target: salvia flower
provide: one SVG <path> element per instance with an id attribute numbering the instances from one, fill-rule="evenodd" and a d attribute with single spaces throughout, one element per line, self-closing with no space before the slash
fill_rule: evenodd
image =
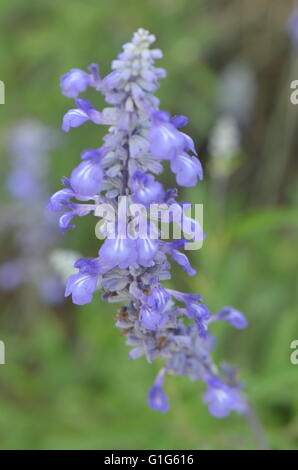
<path id="1" fill-rule="evenodd" d="M 221 418 L 228 416 L 231 410 L 235 410 L 241 413 L 246 411 L 246 404 L 241 395 L 240 390 L 235 387 L 231 387 L 220 380 L 216 378 L 212 377 L 207 381 L 207 390 L 203 397 L 204 401 L 208 406 L 209 410 L 212 415 L 216 417 Z"/>
<path id="2" fill-rule="evenodd" d="M 151 388 L 148 395 L 148 403 L 151 408 L 155 410 L 159 411 L 163 413 L 167 412 L 169 408 L 168 398 L 165 393 L 163 388 L 163 384 L 164 380 L 165 370 L 162 369 L 158 375 L 155 381 L 155 382 Z"/>
<path id="3" fill-rule="evenodd" d="M 9 205 L 1 207 L 1 221 L 0 230 L 12 234 L 11 240 L 17 255 L 13 258 L 5 259 L 0 266 L 0 290 L 10 292 L 25 284 L 30 284 L 35 288 L 42 300 L 51 305 L 62 303 L 65 284 L 59 274 L 50 264 L 48 259 L 57 241 L 58 234 L 56 217 L 45 209 L 49 194 L 48 182 L 49 172 L 49 151 L 58 145 L 58 137 L 56 132 L 37 121 L 27 120 L 14 126 L 9 133 L 7 142 L 10 164 L 10 168 L 6 180 L 6 185 L 11 198 Z M 56 198 L 56 204 L 59 209 L 64 208 L 63 202 L 68 196 L 64 194 Z"/>
<path id="4" fill-rule="evenodd" d="M 104 240 L 95 259 L 81 258 L 76 263 L 77 273 L 70 276 L 67 284 L 66 295 L 71 295 L 74 303 L 80 305 L 90 302 L 99 289 L 103 290 L 103 300 L 123 303 L 116 316 L 116 325 L 127 338 L 126 343 L 132 348 L 128 356 L 134 360 L 144 355 L 149 363 L 158 357 L 165 361 L 149 393 L 148 402 L 150 407 L 161 412 L 168 411 L 169 402 L 164 390 L 164 383 L 167 373 L 205 382 L 207 389 L 203 398 L 214 416 L 225 417 L 233 410 L 244 413 L 246 409 L 245 400 L 237 382 L 231 383 L 225 373 L 217 368 L 211 357 L 214 341 L 208 327 L 215 320 L 224 320 L 237 328 L 246 327 L 246 321 L 241 313 L 229 307 L 212 317 L 200 294 L 185 293 L 165 288 L 161 282 L 171 278 L 171 261 L 175 261 L 192 277 L 196 272 L 182 251 L 186 241 L 182 236 L 170 241 L 162 239 L 160 229 L 140 211 L 137 221 L 132 226 L 134 206 L 141 205 L 146 208 L 156 203 L 175 209 L 184 216 L 187 203 L 177 202 L 178 190 L 166 189 L 155 177 L 163 171 L 163 160 L 168 160 L 179 186 L 192 187 L 203 177 L 202 166 L 197 157 L 193 140 L 180 129 L 189 122 L 185 116 L 173 116 L 159 109 L 159 101 L 153 94 L 166 74 L 163 69 L 155 67 L 154 62 L 163 56 L 159 49 L 149 49 L 156 37 L 140 28 L 112 64 L 112 72 L 101 79 L 96 66 L 92 65 L 87 73 L 74 69 L 62 77 L 61 86 L 63 95 L 75 98 L 75 105 L 63 118 L 62 128 L 65 132 L 90 120 L 97 125 L 107 125 L 108 129 L 101 148 L 84 150 L 81 163 L 73 170 L 69 179 L 63 178 L 64 188 L 52 196 L 49 206 L 51 210 L 64 212 L 60 219 L 60 226 L 63 231 L 74 226 L 72 219 L 91 213 L 103 219 L 95 226 Z M 77 95 L 90 86 L 101 92 L 108 106 L 101 111 Z M 191 239 L 198 241 L 205 238 L 201 228 L 194 219 L 187 218 L 190 234 L 193 227 L 199 229 Z M 115 217 L 113 229 L 109 228 L 110 221 L 105 218 L 102 210 L 107 204 L 113 209 Z M 126 198 L 126 220 L 119 208 L 123 198 Z M 162 219 L 160 214 L 156 216 L 157 223 Z M 169 223 L 175 219 L 172 213 Z"/>
<path id="5" fill-rule="evenodd" d="M 132 189 L 134 193 L 133 197 L 133 201 L 139 203 L 146 205 L 144 206 L 150 205 L 150 203 L 162 202 L 164 200 L 165 192 L 163 188 L 162 184 L 155 180 L 154 176 L 151 174 L 145 174 L 139 171 L 137 171 L 132 177 Z"/>

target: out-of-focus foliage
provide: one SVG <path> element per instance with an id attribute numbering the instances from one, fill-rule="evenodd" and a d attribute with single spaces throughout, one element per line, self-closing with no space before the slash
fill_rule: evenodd
<path id="1" fill-rule="evenodd" d="M 297 294 L 297 196 L 296 154 L 297 146 L 297 108 L 290 103 L 290 82 L 298 77 L 297 56 L 287 36 L 287 23 L 292 7 L 292 1 L 252 0 L 147 0 L 142 1 L 98 0 L 43 0 L 2 0 L 0 8 L 0 78 L 6 84 L 6 104 L 0 106 L 1 184 L 1 198 L 7 199 L 2 185 L 8 165 L 5 139 L 10 127 L 22 118 L 33 117 L 59 130 L 62 115 L 73 103 L 60 94 L 58 78 L 71 67 L 86 68 L 89 63 L 98 62 L 104 75 L 108 72 L 111 61 L 138 27 L 145 27 L 158 36 L 158 45 L 166 54 L 161 65 L 168 70 L 168 77 L 158 93 L 163 108 L 190 116 L 189 133 L 194 137 L 206 168 L 204 183 L 182 194 L 185 199 L 204 203 L 204 227 L 207 237 L 201 250 L 191 254 L 198 276 L 188 279 L 177 269 L 171 285 L 202 294 L 214 311 L 226 303 L 246 312 L 250 326 L 245 332 L 231 331 L 228 326 L 217 327 L 219 356 L 239 366 L 251 400 L 261 420 L 271 448 L 298 448 L 298 367 L 290 363 L 290 343 L 298 337 Z M 114 326 L 115 305 L 108 306 L 98 298 L 89 306 L 77 308 L 70 303 L 53 311 L 41 303 L 30 286 L 12 295 L 0 295 L 0 339 L 6 343 L 6 365 L 0 365 L 0 448 L 100 448 L 181 449 L 256 448 L 258 444 L 247 423 L 237 416 L 218 421 L 208 415 L 196 385 L 171 378 L 167 387 L 172 405 L 169 414 L 159 415 L 146 407 L 146 394 L 158 367 L 146 364 L 144 360 L 132 361 L 127 358 L 127 348 Z M 208 172 L 208 138 L 218 118 L 217 87 L 222 70 L 233 61 L 241 59 L 251 67 L 256 77 L 256 100 L 249 123 L 241 127 L 242 138 L 241 163 L 230 178 L 220 182 Z M 76 164 L 83 149 L 99 146 L 102 133 L 90 123 L 64 137 L 62 146 L 53 153 L 51 185 L 58 189 L 61 175 L 67 175 Z M 94 256 L 98 248 L 92 217 L 78 223 L 78 229 L 64 235 L 62 243 L 86 256 Z M 10 249 L 10 239 L 1 238 L 0 262 Z M 103 103 L 95 93 L 89 93 L 99 108 Z"/>

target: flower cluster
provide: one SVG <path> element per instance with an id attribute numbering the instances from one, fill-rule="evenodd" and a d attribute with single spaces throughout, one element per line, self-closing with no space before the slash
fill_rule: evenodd
<path id="1" fill-rule="evenodd" d="M 167 160 L 179 186 L 194 187 L 203 176 L 201 164 L 197 157 L 193 140 L 180 129 L 187 124 L 187 118 L 183 116 L 171 117 L 169 113 L 159 110 L 159 100 L 153 95 L 159 85 L 158 81 L 166 76 L 165 70 L 154 67 L 154 60 L 163 57 L 160 49 L 149 49 L 156 37 L 140 28 L 112 64 L 112 72 L 102 78 L 96 65 L 90 65 L 88 73 L 74 68 L 61 78 L 62 94 L 75 99 L 75 107 L 67 112 L 63 119 L 62 130 L 67 131 L 88 121 L 109 127 L 102 146 L 95 149 L 87 149 L 82 153 L 81 161 L 68 178 L 63 178 L 64 188 L 53 195 L 48 207 L 55 212 L 63 211 L 59 224 L 62 231 L 74 226 L 72 219 L 92 213 L 97 216 L 100 205 L 108 203 L 117 209 L 118 199 L 124 196 L 128 199 L 128 212 L 132 203 L 139 202 L 146 206 L 156 202 L 170 205 L 177 201 L 178 190 L 165 188 L 154 176 L 163 172 L 162 161 Z M 116 316 L 116 325 L 127 338 L 127 344 L 132 347 L 129 356 L 134 360 L 144 355 L 149 363 L 159 356 L 165 361 L 149 393 L 148 403 L 154 409 L 164 413 L 169 407 L 163 386 L 166 374 L 174 374 L 205 382 L 207 389 L 203 397 L 212 415 L 219 417 L 227 416 L 231 410 L 246 413 L 247 406 L 239 384 L 230 370 L 217 368 L 212 361 L 210 353 L 214 346 L 214 340 L 209 331 L 209 324 L 217 320 L 224 320 L 239 329 L 245 328 L 247 321 L 241 313 L 228 306 L 212 317 L 200 295 L 184 293 L 164 287 L 162 281 L 171 278 L 170 259 L 177 263 L 190 275 L 196 274 L 185 254 L 181 250 L 185 242 L 183 238 L 170 241 L 138 235 L 137 226 L 133 238 L 122 233 L 119 213 L 115 236 L 111 236 L 104 219 L 101 223 L 101 230 L 104 240 L 96 258 L 80 258 L 74 266 L 79 270 L 67 280 L 66 296 L 71 295 L 74 303 L 80 305 L 91 302 L 94 294 L 100 288 L 103 292 L 103 299 L 109 302 L 119 302 L 123 304 Z M 100 112 L 85 99 L 77 96 L 91 86 L 102 93 L 108 106 Z"/>
<path id="2" fill-rule="evenodd" d="M 28 282 L 35 287 L 43 301 L 53 305 L 63 302 L 63 295 L 65 283 L 61 280 L 59 275 L 50 265 L 47 259 L 52 249 L 56 245 L 58 233 L 57 226 L 57 217 L 47 211 L 45 206 L 49 196 L 49 189 L 47 185 L 49 170 L 48 166 L 49 158 L 49 151 L 57 145 L 57 133 L 37 121 L 26 120 L 13 127 L 9 133 L 7 144 L 10 161 L 10 170 L 6 179 L 6 186 L 12 200 L 9 204 L 3 204 L 1 208 L 1 220 L 0 231 L 5 233 L 12 232 L 12 240 L 17 256 L 6 259 L 0 265 L 0 290 L 9 292 Z"/>

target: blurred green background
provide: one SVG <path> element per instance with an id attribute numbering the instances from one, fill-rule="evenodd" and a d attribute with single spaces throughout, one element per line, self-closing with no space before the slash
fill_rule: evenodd
<path id="1" fill-rule="evenodd" d="M 85 69 L 92 62 L 99 63 L 102 74 L 108 73 L 112 61 L 137 28 L 144 27 L 155 34 L 165 57 L 158 64 L 169 71 L 158 92 L 162 108 L 174 114 L 186 114 L 191 119 L 186 131 L 195 139 L 205 171 L 205 181 L 190 190 L 181 191 L 181 198 L 204 203 L 204 230 L 207 236 L 202 249 L 190 255 L 198 273 L 195 278 L 188 278 L 176 268 L 171 285 L 182 290 L 201 293 L 213 312 L 225 305 L 233 305 L 247 315 L 250 326 L 244 331 L 234 331 L 226 325 L 213 327 L 218 339 L 215 357 L 240 366 L 240 377 L 246 382 L 248 394 L 263 425 L 270 447 L 276 449 L 298 449 L 298 367 L 290 363 L 290 343 L 298 337 L 297 292 L 297 189 L 298 108 L 290 103 L 290 82 L 298 78 L 298 53 L 288 35 L 287 26 L 294 7 L 293 2 L 285 0 L 87 0 L 2 0 L 0 8 L 0 79 L 6 84 L 6 104 L 0 106 L 1 196 L 4 205 L 8 199 L 3 183 L 9 166 L 6 137 L 11 127 L 23 119 L 34 118 L 59 131 L 62 117 L 73 103 L 60 94 L 59 77 L 73 67 Z M 161 415 L 146 407 L 147 392 L 158 369 L 158 364 L 148 365 L 144 359 L 132 361 L 127 358 L 128 349 L 114 324 L 117 305 L 105 305 L 98 296 L 91 305 L 77 308 L 68 300 L 61 307 L 50 308 L 40 300 L 33 287 L 29 284 L 11 293 L 0 293 L 0 338 L 6 344 L 6 365 L 0 365 L 0 449 L 254 449 L 259 443 L 244 418 L 235 415 L 223 420 L 212 418 L 199 398 L 203 390 L 198 384 L 174 377 L 169 378 L 166 388 L 172 407 L 167 415 Z M 89 123 L 63 137 L 62 145 L 51 154 L 51 185 L 53 190 L 60 190 L 60 178 L 77 165 L 82 149 L 99 146 L 103 131 Z M 95 256 L 99 245 L 94 235 L 94 219 L 77 220 L 78 228 L 60 237 L 58 245 L 78 251 L 85 256 Z M 221 145 L 215 130 L 226 115 L 234 117 L 234 156 L 213 149 Z M 13 249 L 9 237 L 1 236 L 0 261 Z M 239 83 L 244 103 L 232 103 Z M 103 105 L 96 93 L 88 92 L 93 104 Z"/>

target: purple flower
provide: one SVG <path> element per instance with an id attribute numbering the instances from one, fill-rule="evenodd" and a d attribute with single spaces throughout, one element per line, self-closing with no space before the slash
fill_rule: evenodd
<path id="1" fill-rule="evenodd" d="M 73 275 L 68 278 L 65 294 L 66 297 L 72 294 L 72 299 L 73 303 L 79 305 L 83 305 L 91 302 L 93 297 L 94 292 L 97 286 L 98 276 L 94 275 L 78 273 Z"/>
<path id="2" fill-rule="evenodd" d="M 72 203 L 70 201 L 75 195 L 74 191 L 72 189 L 68 188 L 64 188 L 64 189 L 58 191 L 51 196 L 50 201 L 48 205 L 48 209 L 52 211 L 57 212 L 64 210 L 66 209 L 64 208 L 72 207 Z"/>
<path id="3" fill-rule="evenodd" d="M 176 115 L 178 116 L 174 116 L 171 120 L 171 122 L 176 128 L 180 128 L 186 126 L 188 122 L 189 121 L 187 117 L 182 115 Z"/>
<path id="4" fill-rule="evenodd" d="M 101 157 L 105 156 L 104 155 L 104 151 L 101 149 L 85 149 L 81 155 L 81 159 L 84 160 L 95 160 L 99 161 Z"/>
<path id="5" fill-rule="evenodd" d="M 100 85 L 100 77 L 99 68 L 97 64 L 94 63 L 89 65 L 88 70 L 90 73 L 90 86 L 92 86 L 98 89 Z"/>
<path id="6" fill-rule="evenodd" d="M 186 308 L 185 313 L 189 318 L 194 319 L 196 323 L 198 328 L 199 334 L 202 338 L 207 338 L 207 331 L 208 333 L 207 323 L 210 318 L 210 312 L 207 306 L 201 302 L 203 298 L 199 295 L 195 294 L 188 294 L 177 291 L 171 289 L 167 289 L 167 292 L 171 294 L 174 298 L 180 302 L 184 303 Z"/>
<path id="7" fill-rule="evenodd" d="M 47 206 L 48 209 L 55 212 L 66 211 L 59 219 L 59 226 L 62 232 L 66 232 L 65 231 L 70 228 L 74 228 L 76 226 L 69 224 L 74 216 L 84 216 L 88 214 L 93 210 L 94 210 L 95 206 L 91 204 L 78 204 L 72 201 L 73 198 L 77 198 L 81 201 L 90 199 L 90 196 L 79 194 L 76 193 L 71 186 L 71 181 L 64 177 L 63 182 L 67 187 L 54 193 L 51 198 Z M 86 190 L 86 180 L 82 180 L 78 184 L 75 178 L 72 178 L 77 190 Z M 94 184 L 94 178 L 93 180 L 90 178 L 91 183 Z M 84 178 L 83 170 L 81 173 Z"/>
<path id="8" fill-rule="evenodd" d="M 84 122 L 89 121 L 89 117 L 83 110 L 79 109 L 71 109 L 64 115 L 62 125 L 62 129 L 64 132 L 68 132 L 72 127 L 77 127 L 81 126 Z"/>
<path id="9" fill-rule="evenodd" d="M 99 251 L 99 255 L 102 260 L 108 265 L 112 268 L 118 265 L 121 269 L 125 269 L 136 262 L 137 258 L 136 241 L 127 237 L 118 236 L 114 238 L 107 238 L 101 247 Z"/>
<path id="10" fill-rule="evenodd" d="M 169 254 L 174 261 L 182 267 L 182 269 L 186 271 L 189 276 L 193 276 L 196 274 L 196 270 L 192 268 L 192 267 L 186 255 L 180 252 L 177 248 L 182 246 L 183 244 L 184 246 L 185 240 L 180 239 L 182 240 L 177 240 L 173 242 L 164 242 L 161 247 L 162 251 Z"/>
<path id="11" fill-rule="evenodd" d="M 168 205 L 171 215 L 169 223 L 177 222 L 191 241 L 201 241 L 204 237 L 201 225 L 185 213 L 192 205 L 176 201 L 179 192 L 175 189 L 165 190 L 162 184 L 153 176 L 162 173 L 162 160 L 169 160 L 179 186 L 194 187 L 203 176 L 201 164 L 197 158 L 193 139 L 178 129 L 188 123 L 186 116 L 175 116 L 171 118 L 169 113 L 159 110 L 159 101 L 153 94 L 159 85 L 159 79 L 165 77 L 165 70 L 154 67 L 154 61 L 162 56 L 161 50 L 149 48 L 156 38 L 143 29 L 139 29 L 112 64 L 112 72 L 100 80 L 97 67 L 91 66 L 87 75 L 80 71 L 72 71 L 62 79 L 64 92 L 75 96 L 89 85 L 100 91 L 111 106 L 98 112 L 87 100 L 76 99 L 77 109 L 72 109 L 64 116 L 63 128 L 66 132 L 72 127 L 77 127 L 86 121 L 109 126 L 102 147 L 96 150 L 88 149 L 81 155 L 82 161 L 72 172 L 69 180 L 64 180 L 65 188 L 52 196 L 49 206 L 54 211 L 65 211 L 59 221 L 63 231 L 70 227 L 74 216 L 83 216 L 93 211 L 97 216 L 102 213 L 100 204 L 111 204 L 114 217 L 113 226 L 104 217 L 100 224 L 100 234 L 106 237 L 99 250 L 99 257 L 92 260 L 81 259 L 75 265 L 80 271 L 68 279 L 66 295 L 72 294 L 74 304 L 84 304 L 90 302 L 97 287 L 101 287 L 104 301 L 123 303 L 116 316 L 116 327 L 122 331 L 132 349 L 129 354 L 133 360 L 145 355 L 148 363 L 159 357 L 165 363 L 149 392 L 148 403 L 150 407 L 164 413 L 169 409 L 168 399 L 163 390 L 164 376 L 169 373 L 208 383 L 204 399 L 213 415 L 219 417 L 227 416 L 231 410 L 245 413 L 245 403 L 239 386 L 214 365 L 211 355 L 214 345 L 214 339 L 207 328 L 215 320 L 225 320 L 239 328 L 246 326 L 244 318 L 240 312 L 228 308 L 211 317 L 209 310 L 199 294 L 188 294 L 163 287 L 162 281 L 171 279 L 171 260 L 176 261 L 191 277 L 196 273 L 185 254 L 180 251 L 189 241 L 181 238 L 166 242 L 160 239 L 160 231 L 156 223 L 163 219 L 159 214 L 150 222 L 136 204 L 148 205 L 162 203 Z M 122 198 L 125 198 L 125 215 L 123 211 Z"/>
<path id="12" fill-rule="evenodd" d="M 149 280 L 150 284 L 149 293 L 147 293 L 140 298 L 143 303 L 140 312 L 140 319 L 143 327 L 150 330 L 155 330 L 162 327 L 167 323 L 168 319 L 167 311 L 166 310 L 167 304 L 170 300 L 171 297 L 164 287 L 158 282 L 158 278 L 153 278 Z"/>
<path id="13" fill-rule="evenodd" d="M 58 219 L 56 215 L 45 210 L 46 203 L 48 198 L 49 166 L 49 151 L 57 146 L 59 142 L 58 136 L 54 130 L 43 125 L 37 121 L 26 120 L 13 127 L 9 133 L 7 141 L 11 167 L 6 181 L 8 190 L 13 199 L 7 207 L 2 207 L 3 213 L 2 228 L 11 230 L 13 248 L 17 253 L 17 258 L 10 260 L 5 260 L 0 266 L 0 291 L 12 291 L 17 289 L 23 284 L 30 285 L 40 296 L 42 300 L 52 305 L 62 302 L 64 286 L 49 261 L 52 249 L 56 243 L 58 234 L 57 227 Z"/>
<path id="14" fill-rule="evenodd" d="M 17 169 L 10 173 L 7 179 L 7 188 L 10 193 L 15 199 L 28 200 L 36 200 L 40 195 L 40 187 L 36 183 L 35 175 L 30 172 L 27 168 L 22 169 Z"/>
<path id="15" fill-rule="evenodd" d="M 157 239 L 153 239 L 148 236 L 146 237 L 141 237 L 136 240 L 137 260 L 137 261 L 141 266 L 145 266 L 146 267 L 151 265 L 152 261 L 156 254 L 157 254 L 158 250 L 159 243 Z"/>
<path id="16" fill-rule="evenodd" d="M 155 181 L 154 176 L 150 174 L 143 174 L 138 170 L 132 177 L 132 188 L 134 192 L 133 195 L 133 202 L 140 203 L 146 206 L 154 202 L 155 203 L 162 202 L 165 196 L 165 192 L 161 183 Z"/>
<path id="17" fill-rule="evenodd" d="M 194 142 L 192 138 L 186 134 L 181 132 L 179 133 L 182 134 L 182 135 L 184 139 L 184 151 L 188 152 L 189 151 L 197 155 L 197 151 L 196 153 Z"/>
<path id="18" fill-rule="evenodd" d="M 190 302 L 186 304 L 187 308 L 186 309 L 188 314 L 190 318 L 194 318 L 197 321 L 205 320 L 205 321 L 209 320 L 210 316 L 210 314 L 209 310 L 205 304 L 201 303 L 194 302 Z"/>
<path id="19" fill-rule="evenodd" d="M 75 268 L 79 269 L 80 273 L 98 274 L 99 273 L 103 274 L 104 273 L 108 270 L 108 267 L 104 265 L 104 263 L 98 258 L 81 258 L 76 261 L 76 262 L 74 266 Z"/>
<path id="20" fill-rule="evenodd" d="M 114 238 L 107 238 L 100 249 L 99 252 L 100 257 L 108 264 L 112 267 L 119 266 L 122 270 L 138 262 L 142 266 L 150 266 L 155 255 L 158 249 L 158 240 L 152 239 L 148 237 L 133 239 L 126 235 L 118 235 Z"/>
<path id="21" fill-rule="evenodd" d="M 103 113 L 100 112 L 93 107 L 88 100 L 80 98 L 76 98 L 75 102 L 78 108 L 79 109 L 86 113 L 89 118 L 93 123 L 98 124 L 102 124 L 103 122 Z"/>
<path id="22" fill-rule="evenodd" d="M 203 173 L 201 164 L 197 158 L 192 156 L 192 158 L 185 153 L 181 153 L 173 158 L 171 161 L 171 169 L 176 175 L 176 179 L 177 183 L 181 186 L 190 187 L 196 186 L 198 178 L 200 180 L 204 179 L 203 178 Z"/>
<path id="23" fill-rule="evenodd" d="M 103 173 L 100 161 L 93 159 L 86 159 L 79 164 L 71 173 L 70 180 L 71 186 L 75 192 L 81 195 L 86 196 L 92 196 L 99 193 L 101 189 L 101 184 L 103 177 Z"/>
<path id="24" fill-rule="evenodd" d="M 7 261 L 0 265 L 0 289 L 8 292 L 14 290 L 21 284 L 26 281 L 26 263 L 22 260 L 17 259 L 13 260 Z"/>
<path id="25" fill-rule="evenodd" d="M 197 325 L 200 337 L 205 338 L 207 338 L 207 334 L 208 330 L 207 323 L 210 317 L 210 312 L 208 308 L 205 304 L 201 303 L 199 304 L 195 303 L 191 303 L 187 305 L 186 310 L 189 317 L 194 319 Z"/>
<path id="26" fill-rule="evenodd" d="M 179 250 L 173 249 L 170 253 L 171 257 L 175 262 L 181 266 L 184 271 L 186 271 L 189 276 L 193 276 L 196 275 L 196 270 L 193 268 L 192 267 L 186 255 L 180 252 Z"/>
<path id="27" fill-rule="evenodd" d="M 148 404 L 153 410 L 160 411 L 161 413 L 165 413 L 169 410 L 168 398 L 164 392 L 163 388 L 161 386 L 157 385 L 153 385 L 149 392 L 148 399 Z"/>
<path id="28" fill-rule="evenodd" d="M 90 103 L 86 100 L 80 99 L 76 99 L 76 103 L 78 108 L 71 109 L 64 115 L 62 125 L 62 131 L 67 132 L 72 128 L 78 127 L 87 121 L 91 121 L 97 124 L 101 124 L 102 120 L 102 114 L 90 105 Z"/>
<path id="29" fill-rule="evenodd" d="M 104 272 L 103 265 L 98 258 L 93 259 L 81 258 L 75 263 L 75 267 L 79 269 L 79 273 L 70 276 L 67 282 L 65 294 L 66 297 L 72 294 L 72 299 L 73 303 L 79 305 L 83 305 L 91 302 L 93 298 L 93 295 L 97 287 L 99 276 Z"/>
<path id="30" fill-rule="evenodd" d="M 90 213 L 93 209 L 92 205 L 78 204 L 71 204 L 72 206 L 72 210 L 66 212 L 60 217 L 59 222 L 59 227 L 63 233 L 68 229 L 71 228 L 75 228 L 75 225 L 71 225 L 70 223 L 75 215 L 81 217 L 86 215 Z"/>
<path id="31" fill-rule="evenodd" d="M 229 415 L 232 410 L 235 410 L 243 414 L 246 410 L 246 407 L 242 397 L 238 389 L 233 387 L 229 387 L 220 380 L 215 378 L 211 378 L 208 382 L 208 386 L 207 390 L 203 396 L 204 402 L 208 405 L 209 413 L 218 418 L 223 418 Z"/>
<path id="32" fill-rule="evenodd" d="M 167 289 L 167 291 L 179 301 L 187 305 L 199 302 L 202 300 L 202 296 L 198 294 L 192 294 L 180 292 L 172 289 Z"/>
<path id="33" fill-rule="evenodd" d="M 150 286 L 151 284 L 150 292 L 147 296 L 146 302 L 148 306 L 158 311 L 164 311 L 165 307 L 167 303 L 170 299 L 171 298 L 169 294 L 165 288 L 158 282 L 158 278 L 157 278 L 150 280 Z"/>
<path id="34" fill-rule="evenodd" d="M 154 384 L 151 388 L 148 395 L 148 405 L 153 409 L 162 413 L 164 413 L 168 411 L 169 407 L 168 398 L 165 393 L 162 386 L 163 384 L 163 372 L 162 374 L 160 373 L 157 377 L 157 378 Z"/>
<path id="35" fill-rule="evenodd" d="M 165 325 L 168 319 L 168 317 L 166 313 L 164 314 L 147 305 L 142 305 L 142 306 L 139 313 L 140 313 L 140 319 L 142 326 L 148 330 L 156 330 L 161 327 Z"/>
<path id="36" fill-rule="evenodd" d="M 153 114 L 153 121 L 150 133 L 151 151 L 156 158 L 169 160 L 176 156 L 179 152 L 183 151 L 185 144 L 185 140 L 182 135 L 170 121 L 170 117 L 168 113 L 162 111 L 158 111 Z"/>
<path id="37" fill-rule="evenodd" d="M 243 314 L 243 313 L 231 307 L 226 307 L 222 309 L 222 310 L 212 317 L 211 321 L 215 321 L 222 320 L 226 321 L 232 326 L 238 329 L 244 329 L 248 326 L 248 322 L 246 318 Z"/>
<path id="38" fill-rule="evenodd" d="M 85 72 L 79 69 L 71 69 L 70 71 L 61 77 L 60 83 L 62 94 L 67 97 L 72 98 L 76 98 L 80 93 L 85 91 L 90 84 L 90 75 Z"/>
<path id="39" fill-rule="evenodd" d="M 52 275 L 53 276 L 48 276 L 39 280 L 38 285 L 40 294 L 43 300 L 49 304 L 54 306 L 62 302 L 64 291 L 64 286 L 60 278 L 56 276 Z"/>

